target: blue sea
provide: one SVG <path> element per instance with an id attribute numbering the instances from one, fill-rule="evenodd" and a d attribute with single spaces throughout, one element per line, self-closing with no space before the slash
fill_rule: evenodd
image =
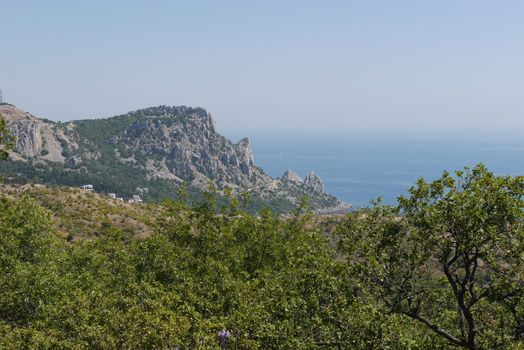
<path id="1" fill-rule="evenodd" d="M 444 170 L 453 171 L 482 162 L 492 171 L 501 175 L 524 175 L 524 135 L 518 132 L 425 133 L 415 132 L 391 132 L 311 133 L 306 134 L 250 132 L 239 133 L 234 132 L 226 134 L 235 142 L 242 136 L 249 137 L 253 146 L 255 162 L 273 177 L 280 177 L 286 169 L 292 169 L 303 177 L 310 171 L 317 173 L 324 181 L 326 192 L 336 195 L 340 199 L 357 207 L 368 206 L 370 200 L 381 196 L 385 204 L 395 204 L 398 196 L 407 192 L 417 179 L 422 177 L 428 180 L 437 179 Z"/>

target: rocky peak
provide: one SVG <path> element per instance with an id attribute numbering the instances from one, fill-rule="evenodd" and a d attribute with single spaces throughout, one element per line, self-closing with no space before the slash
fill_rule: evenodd
<path id="1" fill-rule="evenodd" d="M 254 165 L 254 156 L 251 144 L 249 139 L 247 138 L 242 138 L 236 145 L 237 149 L 240 154 L 241 158 L 250 165 Z"/>
<path id="2" fill-rule="evenodd" d="M 19 109 L 16 106 L 9 104 L 4 103 L 0 105 L 0 114 L 10 122 L 13 122 L 21 120 L 36 119 L 36 118 L 29 113 L 26 112 Z"/>
<path id="3" fill-rule="evenodd" d="M 245 138 L 234 144 L 216 131 L 214 121 L 211 115 L 203 109 L 199 108 L 159 106 L 138 110 L 119 117 L 121 121 L 119 129 L 108 135 L 109 141 L 116 149 L 126 149 L 126 157 L 117 156 L 120 162 L 127 162 L 131 159 L 145 159 L 155 157 L 157 161 L 150 161 L 145 166 L 151 177 L 176 178 L 198 185 L 207 184 L 212 181 L 220 188 L 227 186 L 232 187 L 236 186 L 247 187 L 267 182 L 271 179 L 260 169 L 255 166 L 252 148 L 249 139 Z M 92 124 L 104 121 L 87 121 Z"/>
<path id="4" fill-rule="evenodd" d="M 311 172 L 305 177 L 304 182 L 304 184 L 309 187 L 313 189 L 314 191 L 319 193 L 323 193 L 324 189 L 324 185 L 323 182 L 320 177 L 313 172 Z"/>
<path id="5" fill-rule="evenodd" d="M 292 170 L 289 169 L 285 171 L 281 178 L 284 181 L 293 181 L 298 183 L 302 183 L 303 181 L 297 173 Z"/>

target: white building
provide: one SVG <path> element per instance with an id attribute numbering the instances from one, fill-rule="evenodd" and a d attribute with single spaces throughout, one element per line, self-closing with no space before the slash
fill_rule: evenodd
<path id="1" fill-rule="evenodd" d="M 89 190 L 92 191 L 94 189 L 93 186 L 94 185 L 88 184 L 84 185 L 82 185 L 81 188 L 85 190 Z"/>
<path id="2" fill-rule="evenodd" d="M 148 188 L 142 188 L 138 187 L 137 186 L 136 191 L 142 194 L 144 193 L 148 193 Z"/>
<path id="3" fill-rule="evenodd" d="M 108 193 L 108 196 L 113 199 L 116 199 L 117 198 L 115 193 Z"/>

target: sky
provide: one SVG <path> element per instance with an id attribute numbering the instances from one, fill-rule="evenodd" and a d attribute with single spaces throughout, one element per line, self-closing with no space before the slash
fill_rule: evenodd
<path id="1" fill-rule="evenodd" d="M 205 107 L 214 117 L 220 130 L 295 131 L 416 130 L 524 129 L 524 1 L 447 0 L 317 1 L 301 0 L 221 1 L 97 1 L 16 1 L 0 0 L 0 84 L 5 100 L 40 117 L 64 121 L 82 118 L 108 117 L 143 107 L 159 105 L 184 105 Z"/>

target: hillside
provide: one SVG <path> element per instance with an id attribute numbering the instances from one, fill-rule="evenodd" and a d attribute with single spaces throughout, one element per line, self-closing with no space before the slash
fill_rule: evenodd
<path id="1" fill-rule="evenodd" d="M 28 196 L 51 213 L 51 219 L 59 235 L 71 241 L 90 237 L 108 227 L 113 227 L 123 232 L 130 238 L 142 238 L 147 237 L 154 231 L 154 224 L 163 213 L 165 207 L 161 204 L 149 203 L 133 203 L 123 202 L 95 192 L 78 188 L 59 186 L 47 186 L 39 184 L 9 185 L 0 183 L 0 197 L 6 197 L 12 199 L 18 199 L 24 196 Z M 329 214 L 325 215 L 320 214 L 312 217 L 312 222 L 316 225 L 331 239 L 335 236 L 333 229 L 346 215 Z"/>
<path id="2" fill-rule="evenodd" d="M 69 240 L 73 240 L 91 236 L 105 227 L 110 226 L 121 230 L 131 237 L 145 237 L 151 233 L 151 224 L 161 212 L 161 207 L 154 204 L 146 204 L 136 205 L 119 201 L 97 193 L 76 188 L 64 187 L 48 187 L 36 184 L 19 185 L 0 185 L 0 196 L 11 198 L 19 198 L 23 195 L 30 197 L 52 214 L 51 218 L 59 235 L 65 237 Z"/>
<path id="3" fill-rule="evenodd" d="M 227 188 L 239 197 L 249 193 L 251 210 L 255 211 L 267 206 L 279 212 L 286 212 L 300 205 L 301 199 L 306 196 L 310 209 L 328 211 L 344 209 L 344 205 L 333 196 L 325 193 L 321 179 L 312 172 L 303 180 L 288 172 L 280 179 L 272 178 L 256 165 L 249 139 L 245 138 L 235 144 L 218 133 L 212 116 L 202 108 L 160 106 L 143 109 L 106 119 L 79 120 L 63 123 L 40 119 L 11 105 L 0 105 L 0 114 L 6 118 L 10 129 L 16 138 L 15 148 L 11 155 L 11 161 L 0 165 L 0 174 L 4 175 L 10 183 L 37 183 L 78 187 L 90 183 L 98 193 L 114 193 L 125 200 L 137 194 L 146 202 L 157 202 L 165 198 L 174 198 L 183 183 L 196 202 L 212 184 L 222 195 Z"/>

